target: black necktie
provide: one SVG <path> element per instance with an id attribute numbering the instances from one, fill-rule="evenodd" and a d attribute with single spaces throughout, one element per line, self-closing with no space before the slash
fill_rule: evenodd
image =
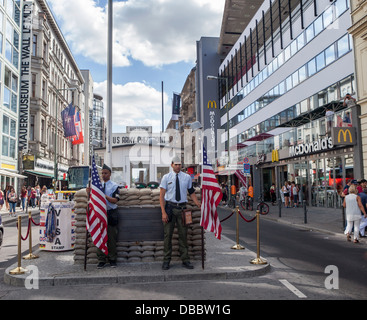
<path id="1" fill-rule="evenodd" d="M 180 192 L 180 186 L 178 176 L 178 174 L 176 174 L 176 200 L 178 203 L 181 199 Z"/>

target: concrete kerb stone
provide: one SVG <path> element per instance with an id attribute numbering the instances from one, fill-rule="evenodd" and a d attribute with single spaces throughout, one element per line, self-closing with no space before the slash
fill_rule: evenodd
<path id="1" fill-rule="evenodd" d="M 22 261 L 22 267 L 27 269 L 27 267 L 32 265 L 38 268 L 39 272 L 38 276 L 39 286 L 54 286 L 83 285 L 94 284 L 99 285 L 123 283 L 146 283 L 180 281 L 197 281 L 237 279 L 260 276 L 271 270 L 270 264 L 262 265 L 254 265 L 250 264 L 251 260 L 256 257 L 255 253 L 248 250 L 236 250 L 230 249 L 233 244 L 231 240 L 222 235 L 222 240 L 214 239 L 214 235 L 212 240 L 207 239 L 210 244 L 207 248 L 205 266 L 202 270 L 201 261 L 194 261 L 194 270 L 187 270 L 182 267 L 180 261 L 173 261 L 169 270 L 165 271 L 161 270 L 161 262 L 131 263 L 118 263 L 117 268 L 111 268 L 108 266 L 100 270 L 96 268 L 96 265 L 87 265 L 87 269 L 85 272 L 82 264 L 73 264 L 73 251 L 61 253 L 38 250 L 34 253 L 40 256 L 40 259 Z M 31 272 L 21 275 L 11 275 L 9 271 L 18 266 L 16 264 L 6 269 L 4 277 L 5 283 L 14 286 L 24 286 L 28 276 L 32 276 Z"/>

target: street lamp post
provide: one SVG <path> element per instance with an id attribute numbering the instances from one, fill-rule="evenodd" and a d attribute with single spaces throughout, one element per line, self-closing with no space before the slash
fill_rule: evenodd
<path id="1" fill-rule="evenodd" d="M 229 184 L 229 192 L 232 184 L 232 183 L 230 167 L 230 142 L 229 123 L 229 96 L 228 83 L 228 79 L 227 77 L 223 77 L 213 76 L 208 75 L 207 78 L 207 80 L 225 80 L 226 86 L 226 105 L 227 111 L 226 109 L 227 119 L 227 132 L 228 152 L 228 158 Z"/>
<path id="2" fill-rule="evenodd" d="M 55 121 L 56 119 L 55 128 L 55 138 L 54 157 L 54 177 L 55 183 L 54 187 L 56 191 L 56 185 L 58 177 L 58 162 L 57 164 L 58 153 L 57 149 L 58 145 L 57 141 L 58 125 L 58 116 L 57 103 L 56 106 L 56 110 Z M 74 87 L 70 88 L 64 88 L 56 89 L 56 91 L 59 95 L 61 91 L 74 91 L 78 89 L 77 87 Z"/>

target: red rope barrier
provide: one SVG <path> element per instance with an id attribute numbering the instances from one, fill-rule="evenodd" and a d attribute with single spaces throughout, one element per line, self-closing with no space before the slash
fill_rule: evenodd
<path id="1" fill-rule="evenodd" d="M 28 236 L 29 236 L 30 226 L 30 219 L 28 219 L 28 224 L 26 237 L 24 239 L 22 235 L 21 234 L 21 238 L 23 241 L 27 240 Z M 18 222 L 16 223 L 17 229 L 19 228 L 18 223 Z"/>
<path id="2" fill-rule="evenodd" d="M 248 220 L 244 217 L 242 215 L 239 209 L 239 214 L 243 220 L 245 220 L 247 222 L 251 222 L 255 220 L 256 218 L 256 216 L 249 220 Z"/>
<path id="3" fill-rule="evenodd" d="M 225 221 L 231 217 L 234 213 L 236 211 L 232 211 L 232 213 L 227 217 L 222 220 L 220 220 L 221 223 Z"/>
<path id="4" fill-rule="evenodd" d="M 39 222 L 38 224 L 33 220 L 32 216 L 31 219 L 32 223 L 36 226 L 39 226 L 40 224 Z"/>

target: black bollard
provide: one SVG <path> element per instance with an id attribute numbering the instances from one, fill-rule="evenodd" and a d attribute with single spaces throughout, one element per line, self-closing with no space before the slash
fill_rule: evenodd
<path id="1" fill-rule="evenodd" d="M 307 224 L 307 213 L 306 200 L 303 200 L 304 215 L 304 223 Z"/>
<path id="2" fill-rule="evenodd" d="M 281 198 L 278 198 L 278 203 L 279 213 L 279 217 L 281 217 L 281 214 L 282 202 Z"/>

